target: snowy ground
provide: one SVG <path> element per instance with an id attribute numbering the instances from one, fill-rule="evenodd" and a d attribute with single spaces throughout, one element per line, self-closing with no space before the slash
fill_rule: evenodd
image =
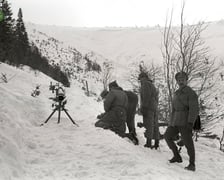
<path id="1" fill-rule="evenodd" d="M 8 78 L 10 79 L 8 83 L 0 83 L 0 172 L 0 180 L 11 180 L 15 179 L 24 180 L 73 180 L 77 179 L 84 180 L 92 179 L 97 180 L 161 180 L 196 180 L 224 180 L 224 154 L 219 149 L 216 141 L 200 138 L 196 145 L 196 172 L 190 172 L 183 169 L 188 163 L 188 157 L 184 148 L 182 154 L 184 162 L 181 164 L 169 164 L 168 160 L 172 155 L 165 142 L 161 139 L 159 151 L 147 149 L 143 147 L 144 143 L 143 129 L 136 128 L 140 141 L 140 145 L 136 146 L 130 143 L 127 139 L 122 139 L 109 131 L 93 127 L 96 120 L 96 115 L 103 111 L 102 106 L 102 102 L 97 102 L 95 97 L 86 97 L 81 89 L 74 83 L 70 88 L 66 89 L 66 93 L 68 101 L 66 108 L 79 127 L 73 125 L 64 112 L 62 112 L 61 123 L 57 125 L 57 113 L 55 113 L 48 123 L 40 127 L 39 125 L 45 121 L 52 111 L 51 105 L 52 101 L 48 99 L 54 95 L 49 90 L 49 85 L 52 80 L 41 73 L 35 74 L 27 68 L 23 71 L 1 63 L 0 68 L 0 73 L 6 73 Z M 30 94 L 37 84 L 41 84 L 40 88 L 41 92 L 40 96 L 34 98 Z M 137 116 L 136 119 L 140 121 L 141 117 Z"/>

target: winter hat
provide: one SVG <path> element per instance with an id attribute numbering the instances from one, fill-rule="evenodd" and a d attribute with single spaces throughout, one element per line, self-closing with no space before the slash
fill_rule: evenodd
<path id="1" fill-rule="evenodd" d="M 187 81 L 188 80 L 188 76 L 186 72 L 182 71 L 178 72 L 175 74 L 175 77 L 176 81 L 179 76 L 183 76 L 186 77 Z"/>
<path id="2" fill-rule="evenodd" d="M 119 87 L 116 81 L 116 80 L 112 82 L 109 84 L 109 89 L 113 88 L 114 87 Z"/>
<path id="3" fill-rule="evenodd" d="M 148 74 L 145 72 L 141 72 L 138 77 L 138 80 L 142 79 L 140 78 L 145 78 L 149 79 Z"/>

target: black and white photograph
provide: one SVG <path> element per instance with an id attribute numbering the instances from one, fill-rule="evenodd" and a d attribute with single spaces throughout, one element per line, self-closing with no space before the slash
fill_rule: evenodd
<path id="1" fill-rule="evenodd" d="M 0 180 L 224 180 L 224 1 L 220 0 L 63 0 L 0 0 Z"/>

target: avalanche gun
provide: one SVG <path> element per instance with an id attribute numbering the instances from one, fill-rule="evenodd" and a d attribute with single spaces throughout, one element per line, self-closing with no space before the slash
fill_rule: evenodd
<path id="1" fill-rule="evenodd" d="M 77 122 L 76 124 L 75 122 L 71 117 L 67 111 L 67 109 L 65 109 L 65 105 L 67 102 L 65 94 L 65 90 L 61 87 L 60 88 L 59 84 L 53 85 L 51 81 L 49 88 L 52 92 L 53 94 L 55 91 L 56 96 L 53 98 L 49 98 L 51 99 L 55 102 L 52 105 L 52 107 L 55 107 L 53 111 L 49 116 L 44 123 L 41 124 L 41 126 L 42 126 L 49 121 L 49 120 L 57 110 L 58 112 L 58 123 L 57 121 L 58 125 L 60 123 L 61 111 L 64 111 L 68 117 L 74 125 L 78 126 Z"/>

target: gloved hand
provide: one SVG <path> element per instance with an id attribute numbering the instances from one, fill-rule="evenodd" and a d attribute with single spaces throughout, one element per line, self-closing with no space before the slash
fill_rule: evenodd
<path id="1" fill-rule="evenodd" d="M 193 123 L 188 123 L 187 126 L 188 129 L 192 130 L 193 128 Z"/>
<path id="2" fill-rule="evenodd" d="M 141 128 L 145 126 L 144 125 L 142 122 L 138 122 L 137 125 L 137 127 Z"/>
<path id="3" fill-rule="evenodd" d="M 143 116 L 146 116 L 147 114 L 147 108 L 145 107 L 141 107 L 140 111 Z"/>
<path id="4" fill-rule="evenodd" d="M 106 113 L 102 113 L 98 115 L 97 114 L 97 119 L 102 119 L 105 114 Z"/>

